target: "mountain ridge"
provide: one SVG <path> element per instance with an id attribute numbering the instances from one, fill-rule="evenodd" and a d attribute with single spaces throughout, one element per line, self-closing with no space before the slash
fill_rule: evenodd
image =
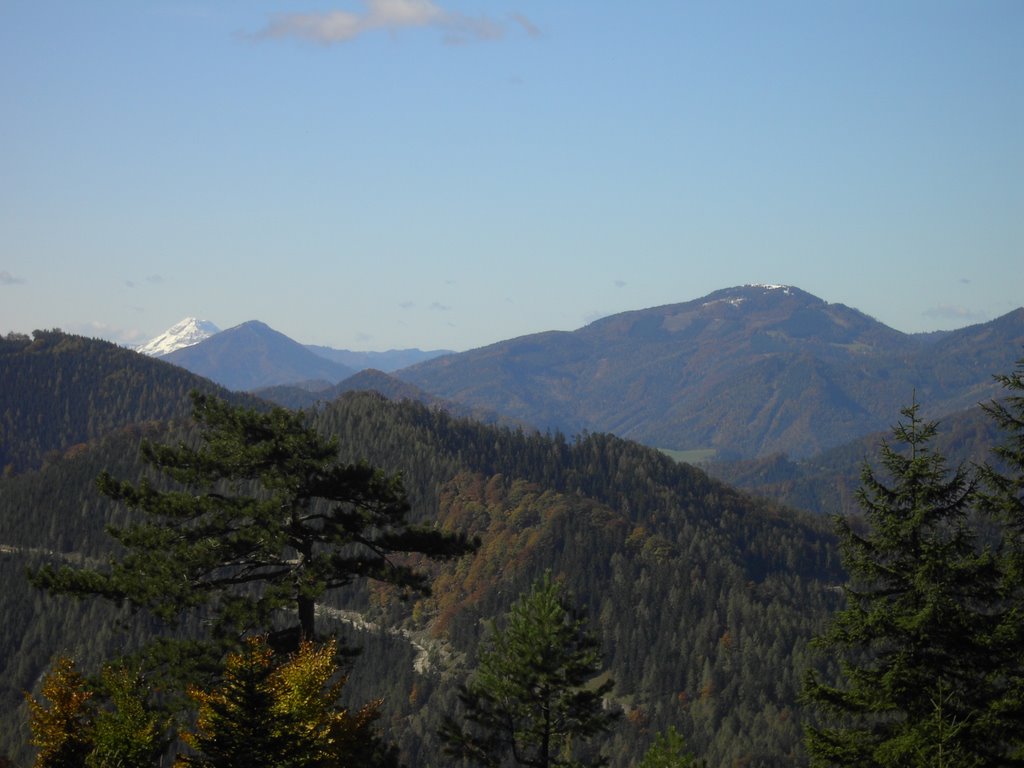
<path id="1" fill-rule="evenodd" d="M 608 431 L 655 446 L 680 450 L 715 449 L 721 458 L 760 456 L 782 451 L 801 457 L 885 427 L 917 390 L 927 411 L 956 410 L 996 392 L 990 374 L 1009 369 L 1024 344 L 1024 308 L 984 324 L 937 335 L 906 335 L 853 308 L 828 302 L 792 286 L 749 285 L 723 289 L 691 301 L 626 312 L 603 318 L 575 331 L 547 332 L 525 336 L 423 363 L 396 372 L 397 376 L 445 399 L 491 410 L 546 428 L 568 431 Z"/>
<path id="2" fill-rule="evenodd" d="M 313 353 L 302 345 L 258 320 L 251 320 L 214 335 L 197 344 L 164 355 L 162 359 L 210 379 L 232 390 L 250 391 L 260 388 L 321 378 L 335 384 L 356 372 L 347 366 L 326 359 Z"/>

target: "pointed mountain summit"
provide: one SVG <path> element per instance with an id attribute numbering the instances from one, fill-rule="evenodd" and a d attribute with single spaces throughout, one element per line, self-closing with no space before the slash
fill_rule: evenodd
<path id="1" fill-rule="evenodd" d="M 258 321 L 253 320 L 223 331 L 196 344 L 165 355 L 163 359 L 209 379 L 229 389 L 237 391 L 250 391 L 264 387 L 314 380 L 323 380 L 333 384 L 353 375 L 353 369 L 315 354 L 287 336 Z"/>
<path id="2" fill-rule="evenodd" d="M 150 356 L 159 357 L 166 355 L 176 350 L 194 345 L 220 332 L 219 328 L 210 321 L 200 320 L 194 317 L 188 317 L 175 324 L 158 336 L 137 347 L 136 351 Z"/>

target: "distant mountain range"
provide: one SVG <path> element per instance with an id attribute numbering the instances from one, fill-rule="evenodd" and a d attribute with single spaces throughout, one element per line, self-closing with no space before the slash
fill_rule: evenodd
<path id="1" fill-rule="evenodd" d="M 330 385 L 353 375 L 357 371 L 347 366 L 320 356 L 281 333 L 258 321 L 250 321 L 216 334 L 196 344 L 179 349 L 162 356 L 163 360 L 175 364 L 233 390 L 250 390 L 282 384 L 324 379 Z"/>
<path id="2" fill-rule="evenodd" d="M 428 360 L 452 353 L 451 350 L 394 349 L 381 352 L 373 351 L 351 351 L 315 345 L 305 345 L 307 349 L 322 357 L 345 365 L 357 371 L 372 369 L 388 373 Z"/>
<path id="3" fill-rule="evenodd" d="M 497 414 L 514 422 L 576 434 L 586 431 L 609 432 L 661 448 L 682 451 L 683 458 L 751 459 L 781 453 L 801 458 L 887 428 L 897 419 L 900 408 L 916 397 L 928 418 L 961 411 L 998 393 L 991 375 L 1008 371 L 1024 352 L 1024 308 L 969 329 L 923 334 L 903 334 L 850 307 L 827 302 L 793 286 L 749 285 L 721 290 L 692 301 L 612 315 L 572 332 L 552 331 L 512 339 L 458 354 L 404 350 L 385 353 L 354 353 L 302 345 L 254 320 L 162 357 L 231 389 L 248 391 L 276 387 L 270 398 L 291 405 L 328 400 L 350 388 L 344 381 L 366 363 L 416 361 L 392 372 L 402 385 L 377 370 L 371 377 L 375 389 L 427 402 L 438 400 L 459 404 L 466 412 Z"/>
<path id="4" fill-rule="evenodd" d="M 916 335 L 903 334 L 854 309 L 830 303 L 792 286 L 749 285 L 721 290 L 693 301 L 613 315 L 576 331 L 535 334 L 415 365 L 396 373 L 401 379 L 448 400 L 491 410 L 543 427 L 569 432 L 606 431 L 658 447 L 738 459 L 782 452 L 800 458 L 888 427 L 898 418 L 900 408 L 916 397 L 927 417 L 963 410 L 998 393 L 991 375 L 1009 371 L 1024 348 L 1024 307 L 991 322 L 951 332 Z"/>
<path id="5" fill-rule="evenodd" d="M 301 345 L 258 321 L 247 322 L 223 332 L 212 322 L 188 316 L 155 338 L 136 348 L 142 354 L 163 358 L 231 389 L 250 390 L 288 384 L 299 384 L 311 391 L 326 389 L 356 372 L 371 369 L 388 372 L 449 353 L 449 350 L 392 349 L 383 352 L 346 350 L 317 345 Z M 335 365 L 324 365 L 324 360 Z"/>

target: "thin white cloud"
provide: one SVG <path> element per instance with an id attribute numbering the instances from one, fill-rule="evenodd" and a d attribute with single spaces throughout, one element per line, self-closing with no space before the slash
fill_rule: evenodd
<path id="1" fill-rule="evenodd" d="M 273 18 L 267 26 L 254 36 L 259 39 L 298 39 L 329 45 L 348 42 L 365 33 L 377 30 L 397 31 L 404 28 L 435 28 L 442 31 L 444 42 L 451 44 L 461 44 L 476 40 L 494 40 L 504 36 L 506 26 L 486 16 L 472 17 L 446 11 L 430 0 L 364 0 L 362 12 L 339 10 L 316 13 L 285 14 Z M 524 16 L 515 13 L 510 18 L 530 36 L 539 36 L 540 30 Z"/>
<path id="2" fill-rule="evenodd" d="M 958 321 L 961 322 L 980 322 L 987 319 L 986 314 L 958 305 L 942 304 L 935 307 L 930 308 L 924 311 L 923 315 L 932 318 Z"/>
<path id="3" fill-rule="evenodd" d="M 21 284 L 26 281 L 22 278 L 18 277 L 5 270 L 0 270 L 0 285 L 12 285 Z"/>
<path id="4" fill-rule="evenodd" d="M 90 337 L 106 339 L 115 343 L 127 346 L 134 346 L 144 342 L 146 338 L 144 332 L 137 328 L 124 328 L 97 321 L 91 321 L 83 324 L 78 324 L 68 329 L 71 333 Z"/>
<path id="5" fill-rule="evenodd" d="M 530 36 L 536 38 L 542 36 L 542 32 L 535 24 L 522 14 L 518 13 L 514 13 L 509 16 L 517 24 Z"/>

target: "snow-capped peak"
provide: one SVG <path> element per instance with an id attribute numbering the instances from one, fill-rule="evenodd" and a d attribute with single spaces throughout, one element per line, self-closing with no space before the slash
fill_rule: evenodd
<path id="1" fill-rule="evenodd" d="M 177 323 L 160 335 L 135 349 L 142 354 L 159 357 L 181 348 L 194 345 L 219 332 L 219 328 L 211 322 L 189 317 Z"/>

